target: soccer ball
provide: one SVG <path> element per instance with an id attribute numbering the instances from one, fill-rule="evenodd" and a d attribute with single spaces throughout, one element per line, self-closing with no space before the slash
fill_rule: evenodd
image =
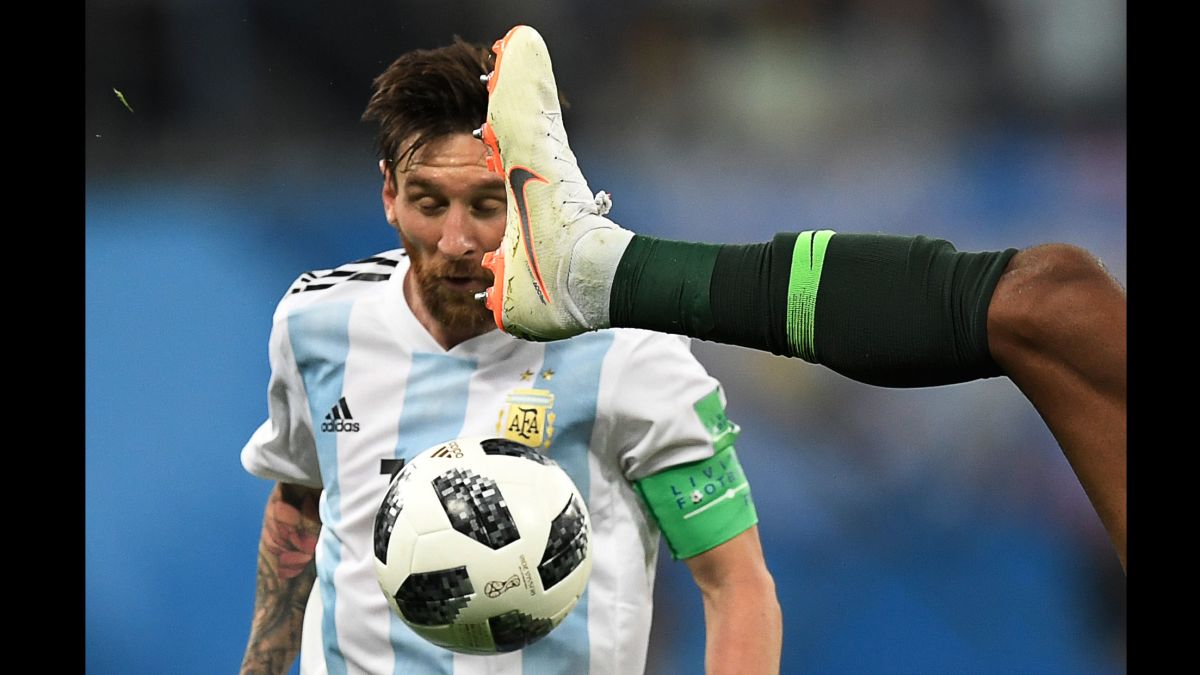
<path id="1" fill-rule="evenodd" d="M 482 436 L 457 439 L 428 448 L 410 460 L 392 479 L 374 522 L 374 547 L 376 576 L 392 610 L 416 633 L 436 645 L 461 653 L 490 654 L 520 649 L 545 636 L 569 614 L 584 590 L 591 572 L 590 521 L 584 501 L 571 479 L 554 461 L 531 448 L 509 440 Z"/>

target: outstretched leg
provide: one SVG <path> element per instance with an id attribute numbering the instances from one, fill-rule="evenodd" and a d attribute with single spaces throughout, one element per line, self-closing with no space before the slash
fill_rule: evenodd
<path id="1" fill-rule="evenodd" d="M 810 231 L 777 235 L 771 242 L 747 245 L 720 245 L 662 240 L 633 234 L 604 217 L 611 203 L 603 192 L 593 195 L 569 148 L 546 46 L 533 31 L 515 29 L 496 45 L 497 70 L 488 77 L 488 120 L 476 133 L 492 150 L 490 166 L 504 177 L 508 193 L 507 223 L 501 247 L 483 259 L 496 278 L 494 286 L 481 295 L 502 330 L 529 340 L 556 340 L 612 325 L 656 330 L 802 358 L 861 382 L 890 387 L 937 386 L 1008 374 L 1051 428 L 1125 563 L 1126 294 L 1087 251 L 1058 243 L 1021 251 L 959 253 L 949 241 L 926 238 Z"/>

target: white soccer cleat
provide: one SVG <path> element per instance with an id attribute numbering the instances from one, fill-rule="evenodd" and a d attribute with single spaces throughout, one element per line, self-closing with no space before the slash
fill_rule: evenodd
<path id="1" fill-rule="evenodd" d="M 487 82 L 489 95 L 487 119 L 479 134 L 492 151 L 487 166 L 503 176 L 508 194 L 506 230 L 500 248 L 484 255 L 483 264 L 493 272 L 496 282 L 486 290 L 486 304 L 500 329 L 522 339 L 542 341 L 561 339 L 606 326 L 611 277 L 594 282 L 585 271 L 573 281 L 583 297 L 572 298 L 568 283 L 572 255 L 581 239 L 588 234 L 585 246 L 591 253 L 599 249 L 616 250 L 617 260 L 632 234 L 603 217 L 611 205 L 608 194 L 591 192 L 568 145 L 553 71 L 545 42 L 535 29 L 519 24 L 493 45 L 497 63 Z"/>

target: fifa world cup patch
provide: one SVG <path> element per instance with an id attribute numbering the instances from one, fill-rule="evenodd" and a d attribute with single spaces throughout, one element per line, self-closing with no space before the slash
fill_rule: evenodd
<path id="1" fill-rule="evenodd" d="M 554 395 L 550 390 L 529 388 L 511 390 L 507 397 L 505 407 L 501 410 L 495 431 L 502 437 L 533 447 L 548 449 L 551 444 L 554 431 L 555 414 L 553 411 Z"/>
<path id="2" fill-rule="evenodd" d="M 724 406 L 721 401 L 719 387 L 696 402 L 693 407 L 698 417 L 708 432 L 713 441 L 714 450 L 718 452 L 732 445 L 740 433 L 740 427 L 727 417 Z"/>

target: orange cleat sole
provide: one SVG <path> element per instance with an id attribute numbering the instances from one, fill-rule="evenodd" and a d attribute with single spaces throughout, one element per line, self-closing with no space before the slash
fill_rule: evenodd
<path id="1" fill-rule="evenodd" d="M 493 286 L 488 287 L 485 291 L 485 306 L 492 311 L 495 323 L 499 329 L 504 330 L 502 312 L 504 297 L 504 283 L 505 261 L 503 252 L 500 247 L 495 250 L 484 254 L 482 262 L 482 266 L 492 272 L 494 277 Z"/>

